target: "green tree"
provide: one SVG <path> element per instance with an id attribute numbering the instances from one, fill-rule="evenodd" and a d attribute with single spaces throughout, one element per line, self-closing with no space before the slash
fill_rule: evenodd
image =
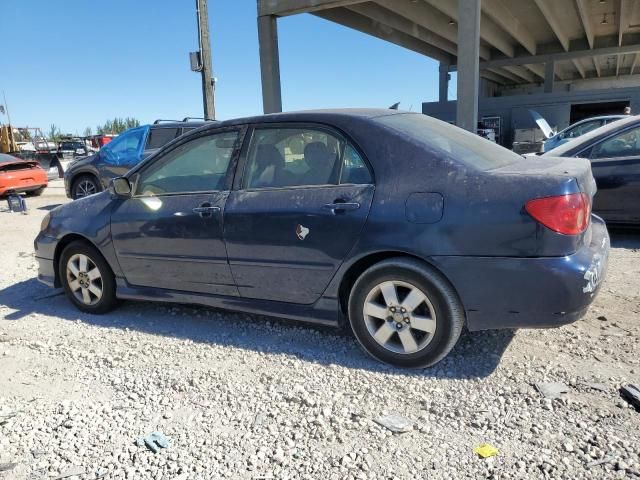
<path id="1" fill-rule="evenodd" d="M 50 127 L 48 134 L 48 138 L 53 141 L 58 141 L 61 135 L 61 131 L 55 124 L 51 124 Z"/>
<path id="2" fill-rule="evenodd" d="M 107 120 L 103 125 L 96 126 L 96 130 L 98 134 L 118 134 L 128 129 L 140 126 L 140 122 L 137 119 L 130 117 L 123 118 L 117 117 L 111 120 Z"/>

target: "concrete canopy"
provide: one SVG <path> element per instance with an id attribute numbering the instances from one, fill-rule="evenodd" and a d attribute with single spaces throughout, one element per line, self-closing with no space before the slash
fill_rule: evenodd
<path id="1" fill-rule="evenodd" d="M 457 50 L 461 46 L 460 58 L 469 63 L 469 47 L 473 56 L 477 55 L 479 76 L 500 86 L 538 84 L 546 83 L 544 91 L 551 91 L 554 80 L 581 80 L 632 75 L 640 70 L 640 2 L 632 0 L 328 0 L 258 0 L 259 25 L 266 23 L 263 19 L 308 13 L 383 39 L 438 60 L 447 71 L 463 70 Z M 473 39 L 474 21 L 474 8 L 479 10 L 479 35 Z M 279 80 L 272 75 L 267 80 L 266 88 L 275 90 L 274 81 L 279 93 Z M 263 67 L 263 92 L 265 88 L 264 66 L 278 58 L 261 56 Z M 263 34 L 260 43 L 273 44 L 274 35 Z M 261 30 L 275 30 L 274 24 Z M 458 99 L 464 97 L 458 88 Z M 466 80 L 475 81 L 465 73 Z"/>

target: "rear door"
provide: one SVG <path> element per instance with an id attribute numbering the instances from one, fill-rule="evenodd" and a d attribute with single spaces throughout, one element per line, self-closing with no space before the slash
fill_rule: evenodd
<path id="1" fill-rule="evenodd" d="M 245 151 L 235 184 L 236 189 L 230 193 L 225 209 L 225 240 L 231 268 L 241 296 L 251 298 L 306 304 L 312 303 L 320 297 L 343 260 L 357 240 L 366 220 L 374 193 L 373 177 L 361 154 L 339 133 L 323 126 L 288 124 L 255 128 Z"/>
<path id="2" fill-rule="evenodd" d="M 640 127 L 632 126 L 605 139 L 590 148 L 588 152 L 581 153 L 576 156 L 587 156 L 591 159 L 593 173 L 598 189 L 594 202 L 593 210 L 610 223 L 640 223 Z"/>

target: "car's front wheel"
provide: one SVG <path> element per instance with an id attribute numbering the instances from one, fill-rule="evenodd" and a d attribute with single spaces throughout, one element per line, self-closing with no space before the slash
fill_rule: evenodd
<path id="1" fill-rule="evenodd" d="M 67 296 L 78 309 L 85 312 L 97 314 L 106 313 L 115 307 L 117 303 L 115 292 L 115 280 L 112 270 L 99 252 L 92 246 L 85 242 L 75 241 L 66 246 L 61 255 L 59 265 L 60 278 L 64 289 Z"/>
<path id="2" fill-rule="evenodd" d="M 349 322 L 358 341 L 370 355 L 379 360 L 399 367 L 422 368 L 435 364 L 449 353 L 459 338 L 464 322 L 464 311 L 456 292 L 444 276 L 424 263 L 410 258 L 396 258 L 383 261 L 372 266 L 359 277 L 352 288 L 349 300 Z"/>
<path id="3" fill-rule="evenodd" d="M 72 189 L 72 197 L 74 200 L 98 193 L 102 190 L 99 183 L 97 179 L 91 175 L 82 175 L 73 182 Z"/>

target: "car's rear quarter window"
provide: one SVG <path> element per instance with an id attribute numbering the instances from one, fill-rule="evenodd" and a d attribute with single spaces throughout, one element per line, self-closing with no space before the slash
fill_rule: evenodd
<path id="1" fill-rule="evenodd" d="M 179 128 L 151 128 L 149 132 L 147 143 L 147 149 L 155 149 L 160 148 L 178 136 Z"/>
<path id="2" fill-rule="evenodd" d="M 479 170 L 489 170 L 501 167 L 519 161 L 521 157 L 509 150 L 479 136 L 444 122 L 422 114 L 414 113 L 401 113 L 378 117 L 376 121 L 390 128 L 406 135 L 415 141 L 424 145 L 430 150 L 439 151 L 459 162 Z"/>

